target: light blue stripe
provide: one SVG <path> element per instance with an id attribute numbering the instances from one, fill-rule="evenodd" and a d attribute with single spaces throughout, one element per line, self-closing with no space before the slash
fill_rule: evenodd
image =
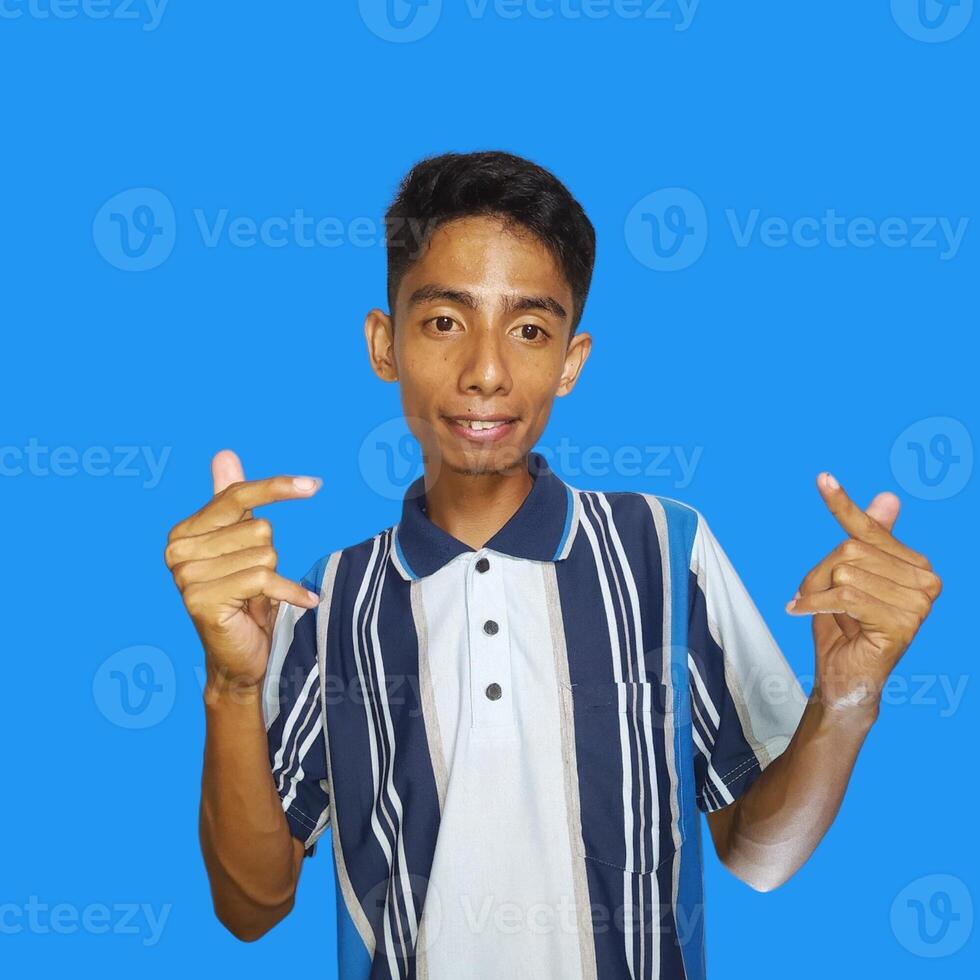
<path id="1" fill-rule="evenodd" d="M 553 559 L 551 560 L 558 560 L 569 536 L 574 510 L 574 498 L 571 488 L 565 484 L 566 498 L 566 513 L 565 522 L 561 538 Z"/>
<path id="2" fill-rule="evenodd" d="M 396 531 L 394 535 L 395 548 L 399 561 L 411 579 L 417 579 L 418 576 L 411 567 L 406 558 L 401 547 L 398 533 Z"/>
<path id="3" fill-rule="evenodd" d="M 684 834 L 680 855 L 678 907 L 683 918 L 677 923 L 679 940 L 686 968 L 687 980 L 705 980 L 703 876 L 699 816 L 695 799 L 692 723 L 689 690 L 687 631 L 688 617 L 688 587 L 691 556 L 697 524 L 697 512 L 685 505 L 660 497 L 667 519 L 668 547 L 671 594 L 671 673 L 675 721 L 674 750 L 679 782 L 679 803 Z"/>
<path id="4" fill-rule="evenodd" d="M 339 980 L 366 980 L 369 976 L 372 964 L 370 955 L 348 911 L 339 880 L 337 876 L 336 863 L 334 865 L 336 888 L 338 970 Z M 336 833 L 336 829 L 331 829 L 328 833 Z"/>

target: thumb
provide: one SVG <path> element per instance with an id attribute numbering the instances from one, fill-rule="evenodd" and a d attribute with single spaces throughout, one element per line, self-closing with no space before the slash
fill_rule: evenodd
<path id="1" fill-rule="evenodd" d="M 214 493 L 217 494 L 233 483 L 244 481 L 245 477 L 240 459 L 235 452 L 229 449 L 224 449 L 215 454 L 211 463 L 211 469 L 213 481 Z"/>
<path id="2" fill-rule="evenodd" d="M 866 513 L 887 530 L 891 530 L 898 516 L 901 506 L 901 500 L 893 493 L 886 491 L 877 494 L 866 509 Z"/>

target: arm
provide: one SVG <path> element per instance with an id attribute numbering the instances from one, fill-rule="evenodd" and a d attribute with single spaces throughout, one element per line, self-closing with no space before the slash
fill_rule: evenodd
<path id="1" fill-rule="evenodd" d="M 861 746 L 877 715 L 878 710 L 831 708 L 810 697 L 797 730 L 784 752 L 772 761 L 744 794 L 730 805 L 707 814 L 710 832 L 720 860 L 731 872 L 757 890 L 768 891 L 783 883 L 805 863 L 835 819 Z"/>
<path id="2" fill-rule="evenodd" d="M 315 609 L 320 597 L 275 572 L 277 559 L 269 523 L 252 517 L 252 508 L 283 499 L 308 497 L 320 487 L 317 480 L 280 477 L 246 483 L 236 454 L 225 451 L 216 455 L 212 465 L 215 495 L 205 507 L 172 528 L 164 557 L 204 646 L 207 676 L 205 695 L 206 734 L 200 808 L 200 841 L 218 919 L 242 940 L 258 939 L 291 910 L 305 844 L 293 835 L 273 776 L 263 709 L 263 691 L 279 604 L 284 601 L 302 609 Z"/>
<path id="3" fill-rule="evenodd" d="M 265 728 L 261 708 L 261 691 L 222 692 L 209 681 L 205 697 L 206 733 L 199 822 L 201 848 L 210 882 L 213 904 L 218 919 L 238 938 L 248 942 L 259 938 L 291 911 L 304 855 L 304 844 L 290 833 L 269 763 Z"/>
<path id="4" fill-rule="evenodd" d="M 720 859 L 732 872 L 761 892 L 785 882 L 810 856 L 830 826 L 839 809 L 860 748 L 878 716 L 881 692 L 885 681 L 913 639 L 943 587 L 926 558 L 895 539 L 891 532 L 901 504 L 893 494 L 879 494 L 866 511 L 861 511 L 828 473 L 817 482 L 825 502 L 849 537 L 808 573 L 786 611 L 795 614 L 813 614 L 812 627 L 816 657 L 815 684 L 798 728 L 785 751 L 769 765 L 744 794 L 732 804 L 709 814 L 709 827 Z"/>

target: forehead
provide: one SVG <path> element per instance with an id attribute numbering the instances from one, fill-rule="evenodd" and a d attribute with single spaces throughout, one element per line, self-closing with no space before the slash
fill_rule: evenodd
<path id="1" fill-rule="evenodd" d="M 519 226 L 508 225 L 500 218 L 489 216 L 474 216 L 450 220 L 436 228 L 421 256 L 407 271 L 399 289 L 400 295 L 407 286 L 436 279 L 447 285 L 471 290 L 536 292 L 546 289 L 570 297 L 570 289 L 558 264 L 547 247 L 533 233 Z"/>

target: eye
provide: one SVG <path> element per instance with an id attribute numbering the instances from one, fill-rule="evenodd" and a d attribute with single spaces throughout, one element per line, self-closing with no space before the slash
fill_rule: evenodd
<path id="1" fill-rule="evenodd" d="M 534 341 L 546 338 L 548 335 L 541 326 L 532 323 L 528 323 L 520 326 L 521 335 L 523 340 Z"/>
<path id="2" fill-rule="evenodd" d="M 437 332 L 446 333 L 451 332 L 453 325 L 457 323 L 452 317 L 445 315 L 441 315 L 431 318 L 427 323 L 433 324 Z"/>

